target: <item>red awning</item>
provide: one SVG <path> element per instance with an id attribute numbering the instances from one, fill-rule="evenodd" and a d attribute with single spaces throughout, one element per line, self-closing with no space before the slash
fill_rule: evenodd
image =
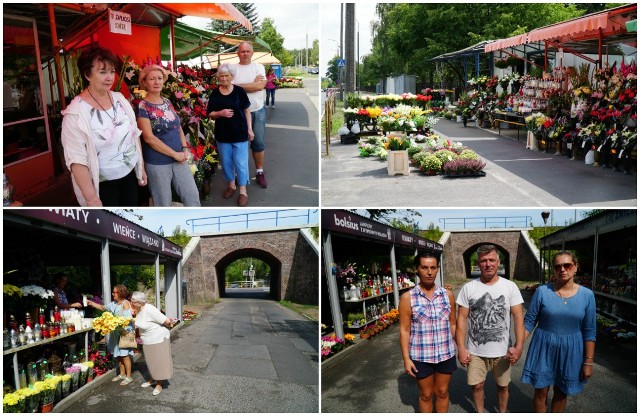
<path id="1" fill-rule="evenodd" d="M 540 28 L 535 29 L 527 33 L 500 40 L 490 43 L 485 46 L 485 52 L 489 52 L 519 45 L 541 41 L 548 41 L 552 40 L 560 42 L 575 41 L 580 41 L 592 39 L 597 39 L 600 35 L 604 38 L 614 35 L 626 33 L 625 22 L 636 18 L 637 5 L 628 5 L 596 13 Z"/>
<path id="2" fill-rule="evenodd" d="M 607 29 L 609 21 L 609 14 L 606 12 L 603 13 L 572 20 L 557 24 L 537 29 L 535 29 L 529 33 L 528 42 L 532 42 L 560 38 L 566 36 L 573 37 L 571 36 L 585 34 L 592 31 L 597 31 L 600 29 Z"/>
<path id="3" fill-rule="evenodd" d="M 508 38 L 499 40 L 485 45 L 485 52 L 489 52 L 519 45 L 523 44 L 527 42 L 527 34 L 526 33 L 518 35 Z"/>
<path id="4" fill-rule="evenodd" d="M 162 3 L 160 4 L 151 4 L 154 6 L 162 6 L 163 9 L 170 11 L 179 16 L 191 16 L 208 18 L 220 20 L 229 20 L 238 22 L 249 31 L 253 31 L 251 22 L 237 9 L 230 3 Z"/>

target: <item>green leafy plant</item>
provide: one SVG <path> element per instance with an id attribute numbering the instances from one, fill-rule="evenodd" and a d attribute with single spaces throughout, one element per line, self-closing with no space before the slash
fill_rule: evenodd
<path id="1" fill-rule="evenodd" d="M 428 174 L 434 174 L 441 170 L 442 166 L 442 161 L 434 154 L 425 157 L 421 159 L 420 164 L 420 170 Z"/>
<path id="2" fill-rule="evenodd" d="M 390 136 L 388 142 L 387 149 L 391 151 L 395 151 L 408 150 L 411 145 L 411 141 L 403 136 Z"/>

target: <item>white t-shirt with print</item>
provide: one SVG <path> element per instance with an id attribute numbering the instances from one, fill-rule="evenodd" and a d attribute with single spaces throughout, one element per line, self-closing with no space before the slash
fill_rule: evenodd
<path id="1" fill-rule="evenodd" d="M 251 83 L 255 81 L 257 75 L 263 75 L 266 79 L 266 74 L 264 65 L 253 62 L 247 65 L 235 64 L 235 73 L 233 83 L 234 85 Z M 253 112 L 259 110 L 264 107 L 264 90 L 253 92 L 246 92 L 251 104 L 248 111 Z"/>
<path id="2" fill-rule="evenodd" d="M 468 348 L 469 353 L 483 358 L 495 358 L 505 356 L 511 343 L 510 336 L 511 319 L 510 308 L 524 302 L 521 294 L 515 283 L 502 277 L 495 284 L 489 285 L 482 283 L 479 278 L 465 284 L 458 295 L 456 303 L 461 306 L 469 309 L 467 324 Z"/>

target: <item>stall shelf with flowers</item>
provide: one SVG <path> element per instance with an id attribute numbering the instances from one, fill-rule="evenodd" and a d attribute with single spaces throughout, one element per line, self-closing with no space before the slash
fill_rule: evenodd
<path id="1" fill-rule="evenodd" d="M 355 343 L 354 341 L 355 339 L 354 335 L 350 334 L 346 334 L 344 339 L 339 338 L 334 334 L 330 334 L 321 338 L 321 357 L 322 361 L 327 359 L 342 351 Z"/>

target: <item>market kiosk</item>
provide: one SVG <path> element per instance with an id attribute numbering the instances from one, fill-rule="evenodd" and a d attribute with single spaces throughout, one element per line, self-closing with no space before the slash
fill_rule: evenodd
<path id="1" fill-rule="evenodd" d="M 541 250 L 547 264 L 550 264 L 552 256 L 557 250 L 572 250 L 577 254 L 579 261 L 577 280 L 583 285 L 592 289 L 595 295 L 598 313 L 621 323 L 636 332 L 637 324 L 637 209 L 608 210 L 578 222 L 541 239 Z M 548 269 L 544 281 L 552 278 Z"/>
<path id="2" fill-rule="evenodd" d="M 321 320 L 323 324 L 331 323 L 337 337 L 344 338 L 345 330 L 357 331 L 373 321 L 385 311 L 398 307 L 401 294 L 415 285 L 413 269 L 413 258 L 419 251 L 429 251 L 439 255 L 443 249 L 442 245 L 424 238 L 389 226 L 348 211 L 338 210 L 323 210 L 321 226 L 322 230 L 322 269 L 326 279 L 322 279 L 322 313 Z M 441 270 L 437 280 L 438 285 L 444 285 Z"/>
<path id="3" fill-rule="evenodd" d="M 109 211 L 86 209 L 51 209 L 47 210 L 5 209 L 3 215 L 4 244 L 3 249 L 3 283 L 23 287 L 29 285 L 48 287 L 47 268 L 72 266 L 81 270 L 84 278 L 80 289 L 85 293 L 98 293 L 105 302 L 110 301 L 113 282 L 111 267 L 117 265 L 155 265 L 155 300 L 149 300 L 159 306 L 164 303 L 165 314 L 170 318 L 180 318 L 182 314 L 181 286 L 182 276 L 182 248 L 160 236 Z M 20 387 L 18 370 L 25 357 L 41 357 L 48 350 L 65 349 L 64 343 L 79 334 L 83 335 L 85 360 L 88 360 L 90 325 L 83 325 L 77 330 L 8 349 L 5 341 L 3 352 L 5 374 L 13 373 L 13 377 L 7 377 L 6 381 Z M 21 306 L 16 306 L 16 311 L 10 310 L 5 297 L 3 310 L 5 322 L 14 313 L 18 322 L 22 324 L 25 318 L 17 313 Z"/>

